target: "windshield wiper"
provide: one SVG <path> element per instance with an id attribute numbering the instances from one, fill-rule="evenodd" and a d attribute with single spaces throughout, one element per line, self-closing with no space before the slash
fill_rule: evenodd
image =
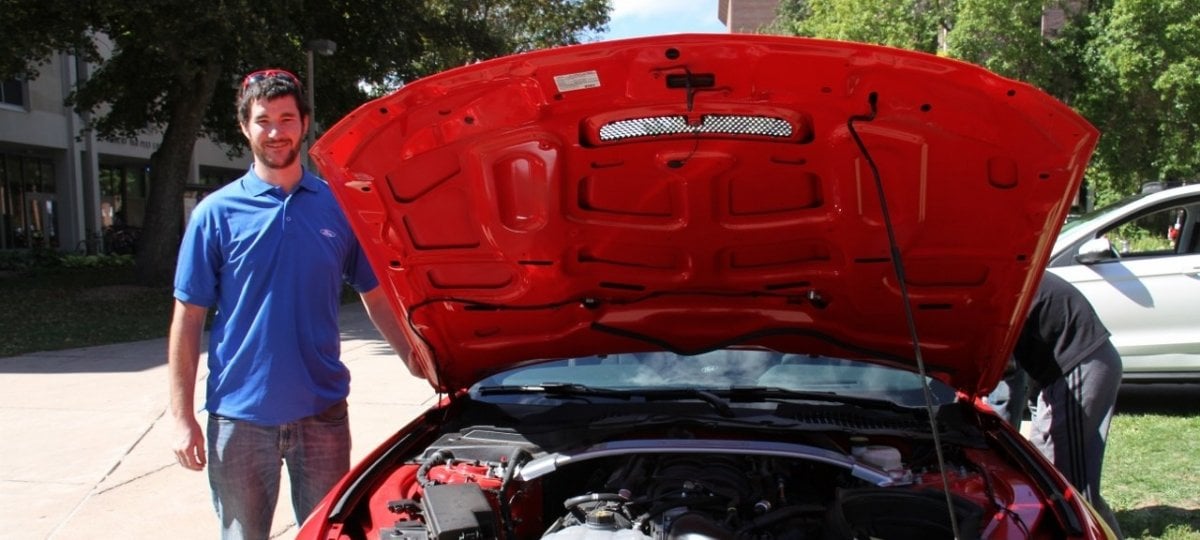
<path id="1" fill-rule="evenodd" d="M 548 382 L 535 385 L 491 386 L 478 388 L 481 395 L 518 394 L 535 393 L 553 396 L 588 396 L 621 399 L 641 398 L 647 400 L 665 400 L 698 399 L 710 405 L 723 417 L 733 417 L 734 413 L 727 401 L 710 391 L 691 388 L 610 389 L 593 387 L 576 383 L 567 383 Z"/>
<path id="2" fill-rule="evenodd" d="M 854 405 L 874 409 L 887 409 L 900 412 L 911 412 L 915 407 L 907 407 L 886 399 L 847 395 L 828 391 L 810 391 L 792 390 L 779 387 L 739 386 L 732 386 L 729 390 L 718 392 L 733 400 L 762 399 L 778 399 L 820 401 Z"/>
<path id="3" fill-rule="evenodd" d="M 488 386 L 481 387 L 477 390 L 482 395 L 526 394 L 531 393 L 567 396 L 588 396 L 607 397 L 621 399 L 628 399 L 633 396 L 627 391 L 593 387 L 576 383 L 545 382 L 541 384 Z"/>
<path id="4" fill-rule="evenodd" d="M 690 388 L 672 388 L 668 389 L 662 389 L 642 390 L 637 392 L 648 399 L 664 399 L 671 400 L 678 399 L 695 398 L 710 404 L 721 416 L 729 418 L 735 416 L 732 408 L 726 400 L 712 392 L 705 390 Z"/>

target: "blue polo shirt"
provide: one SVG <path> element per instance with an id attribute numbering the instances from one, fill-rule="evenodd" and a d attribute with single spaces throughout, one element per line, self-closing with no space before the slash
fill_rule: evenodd
<path id="1" fill-rule="evenodd" d="M 341 362 L 338 313 L 343 282 L 348 282 L 359 292 L 369 291 L 379 284 L 329 186 L 308 171 L 290 195 L 263 181 L 251 169 L 246 175 L 210 194 L 195 207 L 182 240 L 174 284 L 176 299 L 192 304 L 216 309 L 208 346 L 206 410 L 219 415 L 265 425 L 279 425 L 321 412 L 349 395 L 349 369 Z"/>

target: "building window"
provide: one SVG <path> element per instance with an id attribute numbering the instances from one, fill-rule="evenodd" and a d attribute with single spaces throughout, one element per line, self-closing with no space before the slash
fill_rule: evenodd
<path id="1" fill-rule="evenodd" d="M 186 185 L 184 193 L 184 224 L 190 220 L 191 213 L 198 202 L 210 193 L 227 184 L 239 178 L 245 174 L 245 170 L 207 167 L 200 167 L 198 183 Z"/>
<path id="2" fill-rule="evenodd" d="M 26 106 L 25 100 L 26 90 L 24 81 L 14 78 L 0 81 L 0 104 L 4 104 L 22 108 Z"/>
<path id="3" fill-rule="evenodd" d="M 116 254 L 134 254 L 136 244 L 142 230 L 146 199 L 146 190 L 149 168 L 143 164 L 116 164 L 102 163 L 99 168 L 100 206 L 100 219 L 103 232 L 103 249 L 105 253 Z"/>
<path id="4" fill-rule="evenodd" d="M 144 214 L 148 169 L 145 165 L 100 164 L 101 226 L 107 228 L 137 227 L 141 225 Z"/>
<path id="5" fill-rule="evenodd" d="M 56 229 L 55 172 L 53 164 L 49 159 L 0 153 L 0 248 L 58 247 Z"/>

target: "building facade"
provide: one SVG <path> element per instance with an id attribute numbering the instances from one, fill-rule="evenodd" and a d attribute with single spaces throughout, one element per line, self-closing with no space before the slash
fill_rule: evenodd
<path id="1" fill-rule="evenodd" d="M 145 214 L 150 157 L 162 141 L 159 133 L 145 132 L 133 139 L 117 141 L 99 139 L 86 128 L 88 118 L 78 115 L 63 102 L 80 81 L 86 79 L 90 66 L 65 53 L 51 57 L 35 80 L 0 80 L 0 249 L 44 247 L 64 252 L 110 252 L 131 250 L 128 238 L 137 234 Z M 245 172 L 250 158 L 229 158 L 226 147 L 201 138 L 196 145 L 187 182 L 185 209 L 190 209 L 202 196 Z"/>
<path id="2" fill-rule="evenodd" d="M 718 0 L 718 18 L 732 33 L 758 33 L 775 19 L 778 7 L 779 0 Z"/>

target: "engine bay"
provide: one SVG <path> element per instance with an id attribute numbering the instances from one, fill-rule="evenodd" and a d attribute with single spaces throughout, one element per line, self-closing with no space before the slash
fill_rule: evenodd
<path id="1" fill-rule="evenodd" d="M 636 437 L 581 446 L 571 451 L 548 452 L 511 431 L 491 428 L 473 428 L 444 434 L 421 454 L 400 464 L 373 490 L 367 508 L 360 509 L 354 535 L 343 529 L 343 536 L 387 540 L 500 538 L 565 540 L 576 539 L 733 539 L 954 538 L 955 526 L 961 538 L 979 538 L 1013 526 L 1025 532 L 1043 513 L 1037 506 L 1014 511 L 1015 490 L 1026 489 L 1007 466 L 989 462 L 985 451 L 962 447 L 946 465 L 951 497 L 945 495 L 942 476 L 928 448 L 915 448 L 898 437 L 846 437 L 844 453 L 819 444 L 723 438 L 661 439 Z"/>

